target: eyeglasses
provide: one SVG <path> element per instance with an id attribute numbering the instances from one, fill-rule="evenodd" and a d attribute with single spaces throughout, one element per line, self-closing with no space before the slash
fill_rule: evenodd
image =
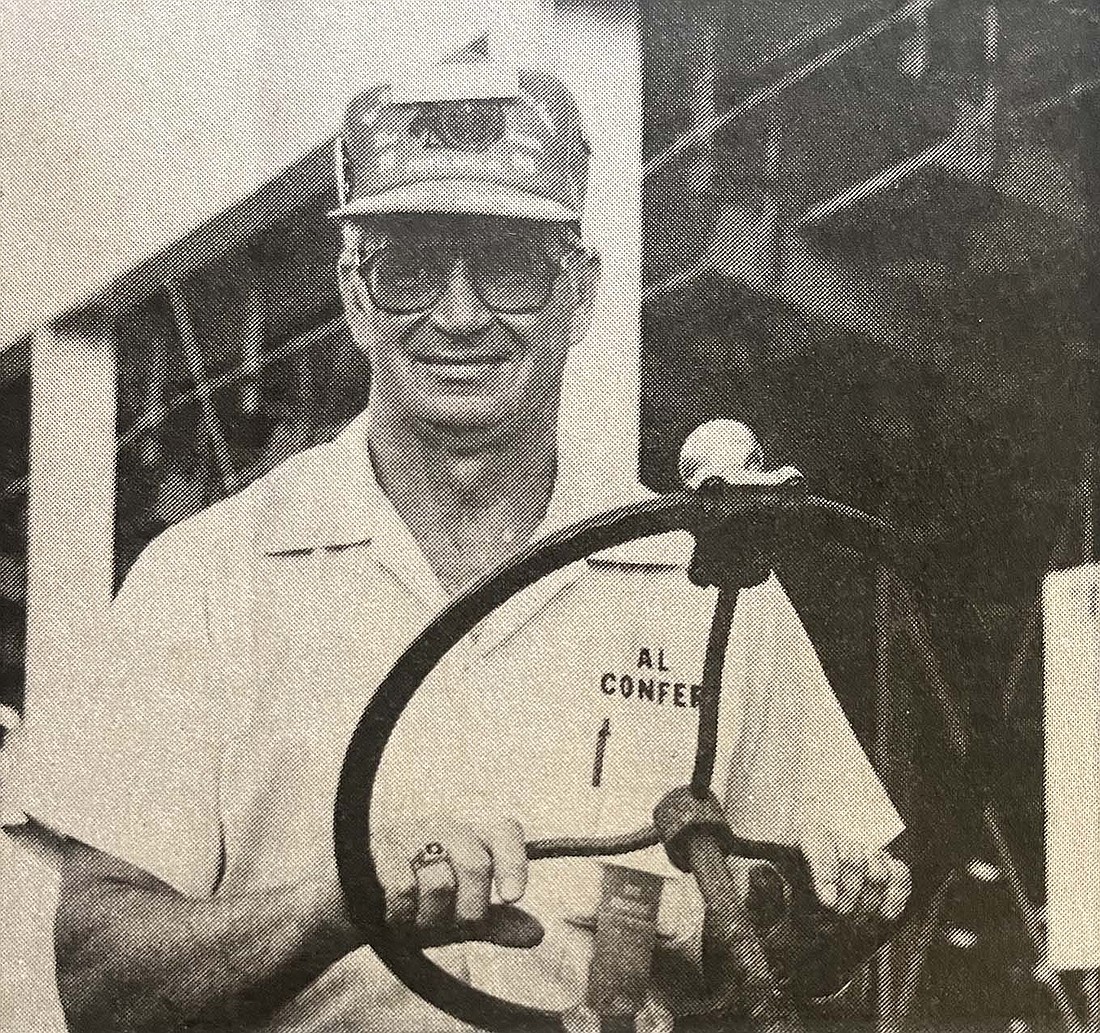
<path id="1" fill-rule="evenodd" d="M 482 304 L 495 313 L 516 315 L 536 313 L 546 306 L 563 267 L 562 259 L 550 256 L 542 246 L 527 240 L 503 240 L 464 245 L 454 241 L 423 239 L 415 241 L 398 241 L 387 243 L 360 261 L 359 270 L 374 306 L 389 314 L 408 315 L 431 310 L 445 294 L 455 262 L 462 260 L 471 287 Z"/>

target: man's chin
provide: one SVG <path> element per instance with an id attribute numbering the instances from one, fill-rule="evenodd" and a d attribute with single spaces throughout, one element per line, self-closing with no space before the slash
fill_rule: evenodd
<path id="1" fill-rule="evenodd" d="M 498 407 L 466 401 L 462 404 L 442 407 L 426 413 L 424 421 L 436 435 L 447 438 L 458 446 L 466 445 L 469 450 L 475 450 L 507 435 L 508 423 Z"/>

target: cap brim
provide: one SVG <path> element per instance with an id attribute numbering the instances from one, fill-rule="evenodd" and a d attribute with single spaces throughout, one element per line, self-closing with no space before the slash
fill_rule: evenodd
<path id="1" fill-rule="evenodd" d="M 580 215 L 563 204 L 518 190 L 514 187 L 482 181 L 454 180 L 442 180 L 403 185 L 376 195 L 360 198 L 329 212 L 332 218 L 397 214 L 485 215 L 524 219 L 569 222 L 580 221 Z"/>

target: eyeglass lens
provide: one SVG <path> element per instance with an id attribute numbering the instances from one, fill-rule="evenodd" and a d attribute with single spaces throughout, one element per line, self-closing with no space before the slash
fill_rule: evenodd
<path id="1" fill-rule="evenodd" d="M 436 304 L 445 291 L 455 263 L 461 258 L 474 291 L 487 307 L 496 312 L 518 314 L 537 311 L 548 301 L 559 266 L 540 245 L 527 240 L 511 239 L 480 243 L 476 248 L 460 248 L 453 241 L 426 240 L 390 242 L 374 253 L 367 262 L 367 281 L 374 303 L 385 311 L 406 314 L 428 310 Z"/>

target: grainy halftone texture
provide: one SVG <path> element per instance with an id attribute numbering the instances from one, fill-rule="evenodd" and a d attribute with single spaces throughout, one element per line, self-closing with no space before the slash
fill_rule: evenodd
<path id="1" fill-rule="evenodd" d="M 821 490 L 912 530 L 929 557 L 914 580 L 817 540 L 776 560 L 798 616 L 777 585 L 743 597 L 730 662 L 720 779 L 747 832 L 773 840 L 820 813 L 855 846 L 879 845 L 899 828 L 860 743 L 910 830 L 898 850 L 914 863 L 919 905 L 893 947 L 814 1014 L 842 1027 L 1045 1029 L 1097 1007 L 1096 978 L 1058 979 L 1042 966 L 1041 719 L 1036 579 L 1092 549 L 1093 476 L 1095 339 L 1086 303 L 1095 256 L 1096 166 L 1084 141 L 1095 123 L 1097 17 L 1083 6 L 964 2 L 663 4 L 642 5 L 644 152 L 641 420 L 641 479 L 656 489 L 673 488 L 679 444 L 696 425 L 718 416 L 750 423 L 770 460 L 797 463 Z M 372 372 L 347 332 L 335 286 L 331 140 L 239 207 L 110 286 L 90 313 L 117 325 L 119 350 L 117 581 L 136 571 L 119 604 L 124 675 L 109 692 L 72 702 L 48 759 L 71 768 L 43 784 L 60 826 L 202 898 L 218 883 L 226 909 L 203 922 L 175 896 L 122 895 L 94 907 L 117 934 L 114 981 L 155 989 L 115 1002 L 114 1025 L 137 1029 L 143 1008 L 168 1029 L 224 983 L 248 988 L 222 1009 L 248 1027 L 279 1002 L 278 1029 L 452 1029 L 396 984 L 375 960 L 311 920 L 330 911 L 299 884 L 303 874 L 331 877 L 331 808 L 341 750 L 373 687 L 431 614 L 540 526 L 625 501 L 598 479 L 567 481 L 565 506 L 538 493 L 512 500 L 510 521 L 463 535 L 440 532 L 438 501 L 414 479 L 386 487 L 401 520 L 355 477 L 325 482 L 334 453 L 323 449 L 364 407 Z M 642 548 L 549 578 L 455 647 L 408 725 L 389 799 L 397 818 L 395 909 L 430 926 L 486 889 L 485 846 L 516 847 L 414 814 L 410 800 L 465 814 L 515 810 L 531 836 L 620 835 L 644 824 L 668 780 L 690 774 L 709 601 L 682 579 L 683 551 Z M 537 862 L 526 901 L 555 927 L 539 950 L 501 952 L 484 944 L 437 955 L 444 968 L 500 995 L 556 1008 L 582 1000 L 591 950 L 584 920 L 607 918 L 602 968 L 638 982 L 623 961 L 652 935 L 666 936 L 653 976 L 667 999 L 697 994 L 700 908 L 684 878 L 670 882 L 664 927 L 627 936 L 598 905 L 592 869 Z M 621 386 L 581 372 L 580 409 L 594 427 L 620 420 Z M 618 49 L 622 17 L 583 3 L 568 8 L 590 34 L 608 18 L 607 55 Z M 502 483 L 538 483 L 539 453 L 498 472 Z M 557 327 L 525 326 L 531 348 L 554 354 Z M 468 345 L 478 315 L 449 312 L 451 338 Z M 19 597 L 26 566 L 0 565 L 0 592 Z M 27 477 L 16 458 L 4 502 L 18 505 Z M 590 241 L 610 258 L 634 244 L 612 235 Z M 651 1000 L 643 1022 L 668 1029 L 668 1011 Z M 591 96 L 608 69 L 593 58 L 583 90 Z M 624 308 L 636 301 L 627 279 L 610 278 Z M 105 1003 L 85 1012 L 89 1029 L 108 1025 Z M 846 712 L 835 706 L 803 624 Z M 525 939 L 525 925 L 479 932 Z M 231 906 L 244 887 L 267 894 Z M 597 1028 L 579 1011 L 566 1028 Z"/>

